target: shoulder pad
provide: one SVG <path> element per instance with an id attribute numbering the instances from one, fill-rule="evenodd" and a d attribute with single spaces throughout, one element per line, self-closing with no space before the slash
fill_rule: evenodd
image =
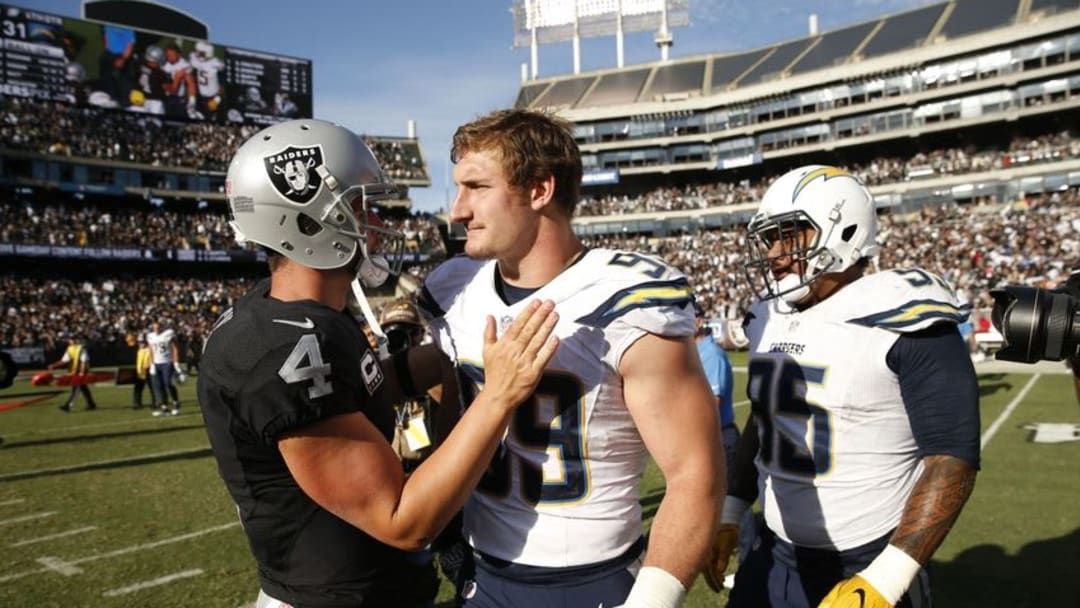
<path id="1" fill-rule="evenodd" d="M 908 333 L 918 331 L 939 323 L 959 324 L 968 317 L 968 312 L 962 308 L 951 286 L 939 276 L 919 268 L 900 268 L 868 275 L 845 288 L 841 293 L 848 292 L 848 305 L 852 307 L 847 322 L 871 327 L 876 327 L 900 333 Z"/>
<path id="2" fill-rule="evenodd" d="M 594 327 L 606 327 L 614 321 L 632 311 L 647 309 L 653 309 L 675 321 L 687 316 L 693 322 L 692 302 L 693 292 L 685 275 L 657 258 L 636 253 L 606 250 L 597 250 L 595 255 L 590 256 L 589 263 L 595 267 L 588 270 L 595 278 L 595 285 L 600 286 L 600 291 L 612 294 L 589 313 L 578 318 L 577 323 Z"/>

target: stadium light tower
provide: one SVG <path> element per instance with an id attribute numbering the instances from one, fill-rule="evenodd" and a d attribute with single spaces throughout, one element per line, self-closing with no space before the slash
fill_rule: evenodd
<path id="1" fill-rule="evenodd" d="M 673 41 L 670 28 L 689 25 L 688 0 L 514 0 L 511 11 L 514 17 L 514 48 L 529 47 L 531 52 L 531 79 L 538 76 L 538 45 L 572 41 L 573 51 L 574 74 L 581 73 L 580 39 L 614 35 L 616 39 L 617 67 L 624 67 L 624 33 L 638 32 L 656 29 L 655 41 L 661 52 L 661 59 L 666 60 Z"/>

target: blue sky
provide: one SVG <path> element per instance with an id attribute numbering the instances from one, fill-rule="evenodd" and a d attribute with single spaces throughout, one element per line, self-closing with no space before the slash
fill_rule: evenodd
<path id="1" fill-rule="evenodd" d="M 213 42 L 304 57 L 314 60 L 314 116 L 347 126 L 358 132 L 391 136 L 406 136 L 407 120 L 414 119 L 432 180 L 432 187 L 411 189 L 415 210 L 436 211 L 448 205 L 454 189 L 449 180 L 448 152 L 450 139 L 456 126 L 488 111 L 513 104 L 520 85 L 521 64 L 529 62 L 529 49 L 512 49 L 511 0 L 399 0 L 388 2 L 361 0 L 167 0 L 163 2 L 207 22 Z M 671 57 L 747 49 L 807 34 L 808 14 L 817 13 L 821 31 L 941 0 L 689 0 L 691 26 L 676 29 Z M 617 65 L 614 37 L 582 41 L 582 70 L 609 68 Z M 539 61 L 540 77 L 572 73 L 571 43 L 540 47 Z M 626 35 L 624 52 L 627 65 L 660 59 L 650 32 Z M 67 16 L 81 17 L 81 0 L 13 0 L 14 4 Z"/>

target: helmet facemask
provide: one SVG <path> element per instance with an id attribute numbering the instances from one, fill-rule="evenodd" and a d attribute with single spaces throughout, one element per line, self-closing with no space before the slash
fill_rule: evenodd
<path id="1" fill-rule="evenodd" d="M 763 299 L 779 297 L 791 304 L 802 302 L 810 293 L 812 283 L 824 274 L 844 272 L 860 260 L 877 255 L 875 205 L 871 195 L 858 179 L 840 169 L 822 165 L 808 165 L 790 171 L 774 181 L 765 194 L 758 212 L 748 226 L 749 262 L 744 265 L 752 286 Z M 778 279 L 775 274 L 787 274 Z"/>
<path id="2" fill-rule="evenodd" d="M 398 275 L 404 262 L 405 238 L 403 233 L 386 227 L 372 209 L 375 203 L 396 198 L 398 194 L 397 187 L 387 182 L 364 184 L 350 187 L 339 193 L 335 188 L 337 182 L 324 166 L 316 169 L 334 195 L 333 202 L 322 211 L 322 222 L 337 229 L 338 233 L 356 241 L 359 254 L 354 260 L 357 276 L 367 287 L 377 287 L 382 284 L 392 275 Z"/>
<path id="3" fill-rule="evenodd" d="M 748 228 L 747 244 L 749 261 L 744 267 L 751 285 L 762 299 L 781 297 L 790 304 L 803 299 L 809 292 L 809 284 L 822 273 L 821 268 L 829 266 L 834 257 L 830 252 L 820 246 L 822 231 L 808 215 L 799 209 L 775 216 L 760 216 L 753 218 Z M 786 275 L 779 279 L 774 276 L 774 269 L 787 271 Z"/>

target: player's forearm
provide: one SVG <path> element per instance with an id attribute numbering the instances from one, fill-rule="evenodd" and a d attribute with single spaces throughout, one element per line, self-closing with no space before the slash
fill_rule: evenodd
<path id="1" fill-rule="evenodd" d="M 943 541 L 959 515 L 974 486 L 976 471 L 970 464 L 956 457 L 939 455 L 923 458 L 924 470 L 906 504 L 901 521 L 889 544 L 902 550 L 924 566 Z"/>
<path id="2" fill-rule="evenodd" d="M 394 519 L 404 531 L 403 537 L 407 539 L 409 548 L 421 548 L 429 544 L 463 506 L 489 465 L 497 447 L 503 436 L 513 411 L 511 405 L 501 401 L 500 397 L 486 394 L 482 391 L 473 402 L 454 429 L 444 441 L 409 477 L 405 485 Z"/>
<path id="3" fill-rule="evenodd" d="M 699 475 L 687 474 L 674 479 L 665 476 L 666 492 L 655 517 L 649 535 L 649 544 L 643 565 L 661 568 L 675 577 L 689 590 L 705 561 L 713 539 L 714 527 L 711 522 L 717 522 L 719 515 L 718 509 L 723 495 L 722 471 L 711 474 L 703 472 Z"/>

